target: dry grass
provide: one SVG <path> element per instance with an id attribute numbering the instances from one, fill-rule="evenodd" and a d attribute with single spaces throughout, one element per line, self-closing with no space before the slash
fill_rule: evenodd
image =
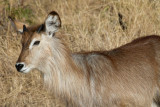
<path id="1" fill-rule="evenodd" d="M 58 12 L 62 20 L 62 27 L 61 31 L 65 33 L 66 36 L 64 37 L 66 40 L 68 45 L 72 51 L 81 51 L 102 50 L 106 50 L 114 48 L 122 45 L 138 37 L 153 34 L 160 34 L 160 1 L 156 0 L 10 0 L 6 3 L 7 0 L 2 0 L 4 1 L 0 1 L 0 106 L 17 106 L 21 107 L 25 106 L 52 107 L 64 106 L 59 100 L 54 98 L 54 96 L 49 94 L 43 87 L 43 80 L 40 73 L 37 71 L 30 72 L 30 73 L 25 75 L 17 72 L 14 65 L 20 52 L 21 46 L 20 41 L 21 37 L 14 32 L 14 34 L 12 30 L 8 21 L 7 16 L 11 14 L 12 10 L 20 5 L 24 8 L 30 8 L 34 16 L 35 17 L 31 17 L 32 24 L 36 23 L 43 22 L 46 16 L 50 11 L 54 10 Z M 119 20 L 118 13 L 121 13 L 123 17 L 122 20 L 127 29 L 123 30 L 120 25 Z M 20 19 L 21 21 L 25 21 L 28 16 Z M 24 1 L 23 6 L 19 1 Z M 22 18 L 24 16 L 20 14 Z M 10 8 L 8 11 L 8 6 Z"/>

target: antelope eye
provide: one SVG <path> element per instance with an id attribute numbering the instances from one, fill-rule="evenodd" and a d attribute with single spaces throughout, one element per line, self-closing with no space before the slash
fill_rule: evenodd
<path id="1" fill-rule="evenodd" d="M 39 45 L 40 41 L 35 41 L 33 45 Z"/>

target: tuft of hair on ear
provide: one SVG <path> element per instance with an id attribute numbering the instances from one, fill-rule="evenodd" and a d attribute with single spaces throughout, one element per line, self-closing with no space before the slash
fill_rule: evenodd
<path id="1" fill-rule="evenodd" d="M 23 25 L 23 33 L 29 30 L 27 28 L 26 26 L 27 25 Z"/>

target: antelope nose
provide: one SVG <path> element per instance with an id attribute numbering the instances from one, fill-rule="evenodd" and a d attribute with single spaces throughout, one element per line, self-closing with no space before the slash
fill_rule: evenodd
<path id="1" fill-rule="evenodd" d="M 20 72 L 20 71 L 24 66 L 24 64 L 17 63 L 15 66 L 18 72 Z"/>

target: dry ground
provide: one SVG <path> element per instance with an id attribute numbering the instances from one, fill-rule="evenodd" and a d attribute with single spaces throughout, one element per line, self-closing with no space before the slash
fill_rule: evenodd
<path id="1" fill-rule="evenodd" d="M 31 107 L 60 107 L 64 105 L 57 99 L 53 97 L 55 96 L 50 94 L 43 88 L 43 80 L 40 73 L 37 71 L 33 71 L 28 74 L 22 74 L 17 72 L 14 65 L 20 52 L 21 48 L 20 42 L 21 36 L 19 35 L 11 29 L 10 24 L 7 18 L 8 15 L 15 16 L 16 19 L 25 22 L 29 22 L 32 24 L 37 24 L 44 21 L 45 18 L 48 13 L 53 10 L 57 11 L 59 13 L 62 20 L 62 27 L 61 32 L 65 33 L 66 36 L 64 37 L 69 47 L 73 52 L 78 51 L 104 50 L 108 50 L 122 45 L 129 42 L 135 38 L 148 35 L 155 34 L 160 34 L 160 0 L 0 0 L 0 106 L 11 107 L 24 107 L 22 106 Z M 119 22 L 119 18 L 118 14 L 122 14 L 121 25 Z M 26 10 L 23 12 L 16 12 L 22 9 Z M 32 13 L 27 13 L 28 11 Z"/>

